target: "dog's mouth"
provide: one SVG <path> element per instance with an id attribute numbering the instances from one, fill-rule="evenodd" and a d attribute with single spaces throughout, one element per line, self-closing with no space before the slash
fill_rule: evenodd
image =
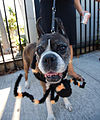
<path id="1" fill-rule="evenodd" d="M 61 81 L 62 77 L 62 73 L 50 72 L 49 72 L 45 74 L 46 81 L 53 84 L 58 83 Z"/>

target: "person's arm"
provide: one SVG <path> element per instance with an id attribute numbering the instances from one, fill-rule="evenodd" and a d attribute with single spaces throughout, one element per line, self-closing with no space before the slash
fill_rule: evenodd
<path id="1" fill-rule="evenodd" d="M 80 0 L 74 0 L 74 3 L 75 7 L 79 13 L 79 14 L 83 16 L 84 15 L 84 11 L 82 9 L 80 2 Z"/>
<path id="2" fill-rule="evenodd" d="M 86 13 L 90 13 L 87 11 L 82 10 L 82 7 L 80 3 L 80 0 L 74 0 L 74 3 L 75 7 L 81 16 L 84 18 L 84 14 Z M 87 21 L 83 24 L 87 24 L 89 17 L 90 19 L 91 14 L 89 14 L 88 17 Z"/>
<path id="3" fill-rule="evenodd" d="M 96 1 L 100 2 L 100 0 L 96 0 Z"/>

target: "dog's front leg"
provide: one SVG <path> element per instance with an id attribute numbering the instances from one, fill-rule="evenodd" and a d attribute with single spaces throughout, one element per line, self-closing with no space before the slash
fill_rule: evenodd
<path id="1" fill-rule="evenodd" d="M 71 112 L 72 110 L 72 106 L 68 99 L 69 98 L 64 97 L 66 98 L 63 98 L 65 105 L 66 109 L 69 109 L 67 110 Z"/>
<path id="2" fill-rule="evenodd" d="M 46 103 L 48 115 L 47 120 L 55 120 L 54 113 L 53 115 L 52 105 L 50 101 L 50 96 L 49 94 L 46 100 Z M 46 85 L 46 89 L 48 89 L 50 85 L 47 83 Z"/>

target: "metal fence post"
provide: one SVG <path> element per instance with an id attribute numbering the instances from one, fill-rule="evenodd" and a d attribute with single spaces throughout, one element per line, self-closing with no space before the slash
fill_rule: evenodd
<path id="1" fill-rule="evenodd" d="M 93 52 L 95 48 L 95 0 L 94 1 L 94 7 L 93 11 L 94 9 L 94 13 L 93 20 L 94 18 L 93 27 Z"/>
<path id="2" fill-rule="evenodd" d="M 10 33 L 8 23 L 6 12 L 6 10 L 4 0 L 3 0 L 3 4 L 5 16 L 6 24 L 8 34 L 10 45 L 12 56 L 14 64 L 15 69 L 17 69 L 17 66 L 16 65 L 14 56 L 12 46 L 10 35 Z"/>
<path id="3" fill-rule="evenodd" d="M 100 35 L 99 31 L 100 27 L 99 29 L 100 25 L 99 22 L 100 16 L 99 18 L 100 12 L 99 10 L 100 4 L 98 1 L 98 13 L 97 18 L 98 16 L 97 21 L 97 44 L 99 44 L 99 35 Z"/>
<path id="4" fill-rule="evenodd" d="M 85 54 L 87 51 L 87 25 L 85 25 Z M 85 3 L 84 2 L 85 6 L 85 11 L 87 7 L 86 3 L 86 0 L 84 1 Z"/>
<path id="5" fill-rule="evenodd" d="M 40 5 L 39 0 L 34 0 L 35 5 L 36 17 L 36 21 L 40 16 Z"/>
<path id="6" fill-rule="evenodd" d="M 24 5 L 25 13 L 26 21 L 27 31 L 29 42 L 30 44 L 30 38 L 29 29 L 28 20 L 27 13 L 26 0 L 24 0 Z"/>
<path id="7" fill-rule="evenodd" d="M 15 12 L 16 19 L 17 27 L 18 37 L 19 35 L 19 41 L 21 50 L 21 54 L 22 56 L 23 49 L 21 43 L 20 34 L 18 21 L 17 13 L 16 9 L 16 5 L 15 0 L 14 0 L 14 4 Z"/>
<path id="8" fill-rule="evenodd" d="M 89 53 L 91 50 L 91 18 L 90 16 L 89 25 Z M 91 0 L 89 0 L 89 11 L 91 14 Z"/>
<path id="9" fill-rule="evenodd" d="M 2 48 L 1 43 L 0 41 L 0 50 L 2 57 L 4 65 L 5 71 L 7 72 L 6 62 L 5 61 Z"/>
<path id="10" fill-rule="evenodd" d="M 82 54 L 82 25 L 81 21 L 82 17 L 80 15 L 80 54 Z M 80 4 L 81 2 L 81 0 L 80 0 Z"/>

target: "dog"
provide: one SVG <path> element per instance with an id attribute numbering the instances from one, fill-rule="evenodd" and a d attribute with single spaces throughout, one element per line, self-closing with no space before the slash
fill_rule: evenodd
<path id="1" fill-rule="evenodd" d="M 29 68 L 31 65 L 33 61 L 34 56 L 36 56 L 36 66 L 35 71 L 33 68 L 32 70 L 35 74 L 37 73 L 41 74 L 44 78 L 41 82 L 41 77 L 35 76 L 40 80 L 40 84 L 41 84 L 43 88 L 43 92 L 45 93 L 46 89 L 48 89 L 50 85 L 51 84 L 55 84 L 60 82 L 62 78 L 64 73 L 67 69 L 69 63 L 70 55 L 69 41 L 68 37 L 65 37 L 66 34 L 64 28 L 62 21 L 59 19 L 55 19 L 59 29 L 57 32 L 51 33 L 45 33 L 42 28 L 40 24 L 40 20 L 41 20 L 40 18 L 37 22 L 37 29 L 39 38 L 37 43 L 32 43 L 25 47 L 23 54 L 23 59 L 25 75 L 25 85 L 27 88 L 29 84 L 28 81 L 28 72 Z M 54 120 L 55 118 L 52 110 L 52 106 L 50 102 L 50 96 L 48 96 L 46 100 L 46 104 L 48 113 L 48 115 L 47 119 L 50 120 Z M 72 111 L 72 107 L 70 103 L 67 98 L 64 98 L 63 97 L 66 108 L 70 111 Z M 45 78 L 45 82 L 43 81 Z"/>

